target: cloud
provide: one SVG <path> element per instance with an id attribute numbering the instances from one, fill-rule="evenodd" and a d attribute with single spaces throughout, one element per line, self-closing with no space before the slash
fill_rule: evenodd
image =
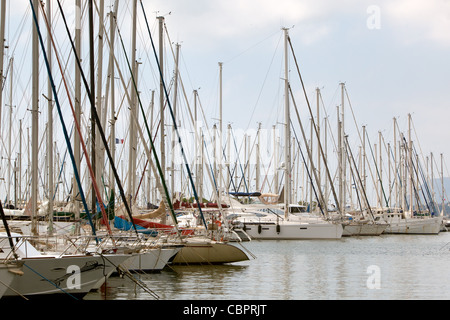
<path id="1" fill-rule="evenodd" d="M 306 26 L 308 34 L 304 38 L 305 43 L 309 43 L 327 35 L 330 31 L 325 18 L 333 12 L 338 5 L 324 1 L 272 0 L 250 0 L 240 1 L 218 0 L 214 1 L 202 0 L 186 3 L 186 1 L 165 1 L 159 0 L 152 3 L 151 7 L 156 9 L 162 14 L 166 12 L 172 12 L 172 16 L 168 20 L 169 30 L 173 31 L 182 41 L 198 44 L 201 39 L 232 40 L 236 41 L 267 33 L 273 33 L 277 28 L 288 27 L 301 24 Z M 149 7 L 148 11 L 155 11 Z"/>
<path id="2" fill-rule="evenodd" d="M 430 40 L 438 44 L 446 46 L 450 46 L 450 33 L 447 31 L 450 30 L 450 1 L 444 0 L 431 0 L 427 1 L 415 0 L 399 0 L 395 1 L 387 1 L 382 7 L 382 14 L 385 12 L 390 25 L 394 27 L 401 37 L 402 41 L 406 44 L 409 44 L 424 40 Z"/>

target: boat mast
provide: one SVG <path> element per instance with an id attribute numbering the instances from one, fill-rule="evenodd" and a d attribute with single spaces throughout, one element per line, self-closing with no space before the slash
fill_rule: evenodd
<path id="1" fill-rule="evenodd" d="M 394 183 L 395 203 L 394 207 L 398 207 L 398 183 L 397 164 L 398 161 L 397 156 L 397 143 L 396 124 L 396 119 L 395 117 L 393 118 L 394 126 L 393 130 L 394 134 L 394 140 L 393 138 L 394 146 L 394 152 L 393 150 L 394 156 Z"/>
<path id="2" fill-rule="evenodd" d="M 154 126 L 153 125 L 154 119 L 154 108 L 155 104 L 154 102 L 155 94 L 155 90 L 152 90 L 151 100 L 150 107 L 151 112 L 150 121 L 150 127 Z M 155 201 L 157 197 L 156 196 L 157 191 L 158 189 L 156 187 L 152 189 L 154 190 L 153 194 L 153 196 L 149 190 L 148 195 L 148 202 L 151 203 L 150 199 L 152 199 L 152 201 Z M 153 162 L 153 157 L 150 156 L 149 159 L 150 168 L 152 169 L 156 166 Z M 151 176 L 152 178 L 151 172 L 152 172 L 149 168 L 149 181 L 148 186 L 150 187 L 152 186 L 151 181 L 152 181 Z M 158 180 L 156 174 L 155 176 L 155 186 L 159 185 L 158 184 Z M 181 177 L 180 179 L 180 185 L 181 183 Z"/>
<path id="3" fill-rule="evenodd" d="M 135 184 L 135 169 L 136 147 L 136 123 L 135 116 L 137 120 L 136 103 L 136 90 L 131 90 L 130 113 L 131 113 L 129 127 L 129 147 L 128 180 L 128 200 L 130 204 L 130 208 L 134 207 L 133 206 L 133 202 L 137 199 L 133 199 Z M 137 9 L 137 0 L 133 0 L 132 15 L 132 33 L 131 64 L 131 75 L 132 79 L 136 79 L 136 31 Z"/>
<path id="4" fill-rule="evenodd" d="M 75 60 L 75 85 L 75 118 L 76 122 L 80 123 L 81 119 L 81 73 Z M 82 13 L 81 0 L 76 0 L 75 7 L 76 20 L 75 25 L 75 49 L 78 56 L 81 56 L 81 25 Z M 80 196 L 80 192 L 76 178 L 74 174 L 72 185 L 72 206 L 74 213 L 74 218 L 78 221 L 80 217 L 80 208 L 79 204 Z M 80 172 L 80 161 L 81 163 L 80 148 L 81 143 L 80 141 L 80 137 L 78 134 L 74 134 L 73 142 L 74 164 L 77 171 Z M 77 230 L 80 224 L 76 224 Z"/>
<path id="5" fill-rule="evenodd" d="M 47 93 L 48 115 L 47 149 L 48 171 L 48 223 L 49 235 L 53 235 L 53 195 L 54 189 L 53 164 L 53 103 L 52 88 L 50 79 L 48 79 L 47 84 Z M 52 67 L 52 49 L 51 34 L 48 34 L 47 41 L 47 56 L 49 67 L 51 73 Z M 51 15 L 51 1 L 47 1 L 46 5 L 47 13 L 46 12 L 48 23 L 51 27 L 52 24 Z"/>
<path id="6" fill-rule="evenodd" d="M 13 102 L 13 71 L 14 59 L 12 56 L 10 59 L 10 90 L 9 95 L 10 93 L 9 110 L 9 130 L 10 134 L 8 136 L 8 153 L 7 157 L 8 167 L 7 165 L 8 170 L 7 175 L 8 175 L 7 182 L 7 205 L 8 205 L 12 204 L 11 199 L 11 172 L 12 150 L 11 152 L 12 144 L 11 146 L 12 142 L 11 143 L 12 137 L 12 124 Z"/>
<path id="7" fill-rule="evenodd" d="M 362 127 L 363 136 L 362 143 L 362 172 L 363 182 L 362 182 L 364 190 L 367 190 L 366 185 L 366 127 L 364 124 Z"/>
<path id="8" fill-rule="evenodd" d="M 327 158 L 328 160 L 327 149 L 327 136 L 328 126 L 327 128 L 328 117 L 324 118 L 324 149 L 323 160 L 326 168 Z M 329 198 L 328 193 L 328 178 L 327 180 L 325 176 L 324 189 L 324 193 L 323 206 L 326 211 L 328 216 L 328 202 Z M 319 153 L 320 151 L 320 143 L 319 145 Z"/>
<path id="9" fill-rule="evenodd" d="M 409 178 L 410 184 L 409 183 L 410 200 L 410 210 L 411 218 L 413 215 L 413 182 L 414 176 L 412 168 L 412 150 L 411 129 L 411 114 L 408 114 L 408 140 L 409 144 L 408 149 L 409 156 L 408 157 L 408 163 L 410 175 L 410 180 Z"/>
<path id="10" fill-rule="evenodd" d="M 173 111 L 175 119 L 176 119 L 177 115 L 177 104 L 178 86 L 179 64 L 179 56 L 180 44 L 177 43 L 176 46 L 175 68 L 174 83 L 174 88 L 173 107 Z M 175 126 L 172 126 L 172 144 L 171 149 L 172 147 L 171 158 L 171 172 L 172 170 L 171 179 L 171 183 L 172 197 L 174 197 L 175 189 L 175 162 L 174 158 L 176 153 L 172 150 L 175 150 L 175 144 L 176 140 L 175 138 L 176 134 L 175 130 Z"/>
<path id="11" fill-rule="evenodd" d="M 115 123 L 116 120 L 115 115 L 115 83 L 114 56 L 115 34 L 115 12 L 111 10 L 110 15 L 110 45 L 109 68 L 109 76 L 111 96 L 111 112 L 110 121 L 111 125 L 110 138 L 110 144 L 112 159 L 115 163 L 116 144 Z M 110 176 L 109 181 L 111 193 L 114 195 L 115 193 L 115 186 L 114 173 L 111 165 L 110 168 Z M 115 4 L 115 10 L 117 10 L 118 0 L 117 0 Z"/>
<path id="12" fill-rule="evenodd" d="M 0 15 L 1 13 L 0 21 L 0 91 L 0 128 L 1 126 L 1 117 L 3 101 L 2 102 L 3 95 L 3 91 L 1 88 L 3 88 L 4 74 L 4 59 L 5 37 L 5 30 L 6 4 L 6 0 L 2 0 L 1 2 Z"/>
<path id="13" fill-rule="evenodd" d="M 102 114 L 106 113 L 107 110 L 103 111 L 102 102 L 102 81 L 103 59 L 103 50 L 104 44 L 103 40 L 104 34 L 104 0 L 99 0 L 99 13 L 98 46 L 97 57 L 98 55 L 97 66 L 97 81 L 96 108 L 99 119 L 102 119 Z M 102 145 L 100 134 L 97 127 L 96 137 L 96 141 L 95 143 L 98 149 L 96 152 L 96 161 L 97 165 L 95 175 L 99 180 L 103 176 L 104 150 L 105 146 Z M 99 191 L 103 199 L 103 187 Z"/>
<path id="14" fill-rule="evenodd" d="M 37 31 L 39 20 L 39 0 L 33 0 L 33 7 L 36 14 L 36 24 L 33 29 L 32 34 L 32 138 L 32 143 L 31 145 L 32 149 L 31 160 L 32 164 L 31 173 L 31 205 L 32 213 L 31 234 L 36 237 L 37 234 L 37 222 L 36 217 L 37 211 L 38 183 L 38 161 L 39 143 L 38 139 L 39 133 L 39 63 L 39 48 L 38 29 Z"/>
<path id="15" fill-rule="evenodd" d="M 159 60 L 161 73 L 160 76 L 160 135 L 161 139 L 160 141 L 161 157 L 160 162 L 162 172 L 165 176 L 166 171 L 165 150 L 165 128 L 164 105 L 164 78 L 163 80 L 164 74 L 164 41 L 163 37 L 164 17 L 162 16 L 157 17 L 159 24 Z M 167 216 L 163 215 L 162 223 L 165 223 L 166 217 Z M 171 199 L 166 199 L 169 201 Z"/>
<path id="16" fill-rule="evenodd" d="M 319 147 L 320 139 L 320 89 L 316 87 L 317 109 L 317 122 L 316 126 L 317 130 L 317 144 Z M 317 167 L 318 179 L 319 183 L 318 187 L 321 191 L 321 164 L 320 149 L 318 146 L 317 151 Z M 327 205 L 324 202 L 323 206 Z"/>
<path id="17" fill-rule="evenodd" d="M 440 215 L 442 216 L 445 215 L 445 192 L 444 185 L 443 168 L 443 155 L 441 152 L 441 186 L 442 190 L 441 194 L 442 198 L 442 210 Z"/>
<path id="18" fill-rule="evenodd" d="M 392 208 L 392 186 L 391 165 L 391 145 L 388 141 L 388 173 L 389 191 L 389 200 L 388 204 L 387 204 L 389 208 Z"/>
<path id="19" fill-rule="evenodd" d="M 279 194 L 278 177 L 278 162 L 279 158 L 278 157 L 279 143 L 277 135 L 276 127 L 277 126 L 273 125 L 273 134 L 274 162 L 274 192 L 277 194 Z"/>
<path id="20" fill-rule="evenodd" d="M 18 165 L 19 178 L 18 187 L 18 201 L 19 199 L 20 208 L 22 208 L 22 187 L 21 189 L 22 181 L 22 137 L 23 133 L 22 126 L 22 119 L 19 119 L 19 146 Z"/>
<path id="21" fill-rule="evenodd" d="M 213 186 L 213 188 L 218 188 L 218 180 L 219 180 L 217 168 L 218 153 L 217 142 L 218 138 L 217 137 L 217 126 L 214 122 L 212 131 L 213 131 L 212 135 L 213 155 L 213 176 L 215 180 L 216 186 Z"/>
<path id="22" fill-rule="evenodd" d="M 288 28 L 283 28 L 284 33 L 285 59 L 285 80 L 284 78 L 285 86 L 285 168 L 284 191 L 285 213 L 285 217 L 287 220 L 289 213 L 289 209 L 291 189 L 290 180 L 291 179 L 290 174 L 290 164 L 291 160 L 290 147 L 290 126 L 289 93 L 288 88 L 289 84 L 288 75 L 289 77 L 288 62 Z"/>
<path id="23" fill-rule="evenodd" d="M 380 207 L 383 207 L 383 181 L 383 172 L 382 153 L 382 135 L 380 130 L 379 132 L 379 175 L 379 195 Z"/>
<path id="24" fill-rule="evenodd" d="M 345 85 L 342 81 L 342 83 L 340 83 L 341 89 L 341 129 L 340 127 L 341 132 L 340 141 L 342 149 L 341 152 L 341 161 L 342 169 L 341 167 L 342 173 L 342 188 L 341 209 L 342 207 L 341 212 L 343 214 L 345 213 L 346 201 L 346 175 L 345 142 L 345 125 L 344 116 L 345 112 L 344 103 L 344 97 Z"/>
<path id="25" fill-rule="evenodd" d="M 228 194 L 231 184 L 232 180 L 231 165 L 231 124 L 228 124 L 227 129 L 227 160 L 226 164 L 227 170 L 227 177 L 226 186 L 225 184 L 226 190 L 225 190 Z"/>
<path id="26" fill-rule="evenodd" d="M 309 212 L 312 212 L 313 208 L 312 200 L 313 198 L 313 190 L 312 179 L 308 179 L 309 191 Z M 315 125 L 314 122 L 313 118 L 311 116 L 310 123 L 310 150 L 311 156 L 313 153 L 313 145 L 314 141 L 313 136 L 313 126 Z M 311 168 L 314 166 L 312 157 L 308 157 L 309 167 Z M 318 188 L 320 188 L 320 184 L 318 184 Z"/>
<path id="27" fill-rule="evenodd" d="M 431 183 L 431 197 L 433 202 L 436 203 L 435 198 L 434 182 L 433 163 L 433 154 L 431 151 L 430 156 L 430 158 L 426 157 L 426 161 L 427 177 L 427 181 L 430 185 Z"/>
<path id="28" fill-rule="evenodd" d="M 199 133 L 196 131 L 201 129 L 198 125 L 197 112 L 197 90 L 193 89 L 194 103 L 194 144 L 195 148 L 194 152 L 195 166 L 195 179 L 196 177 L 195 188 L 199 191 L 199 195 L 201 195 L 200 188 L 201 190 L 201 184 L 202 184 L 200 171 L 201 155 L 202 144 L 201 143 L 201 132 Z M 200 199 L 202 199 L 201 196 Z"/>
<path id="29" fill-rule="evenodd" d="M 339 210 L 342 214 L 344 212 L 343 208 L 344 204 L 343 197 L 344 199 L 344 187 L 343 182 L 344 178 L 343 173 L 343 157 L 342 155 L 343 151 L 342 141 L 342 122 L 339 109 L 339 106 L 336 107 L 337 113 L 337 127 L 338 139 L 337 137 L 338 143 L 337 151 L 338 157 L 338 174 L 339 196 L 339 200 L 340 206 Z"/>
<path id="30" fill-rule="evenodd" d="M 255 190 L 257 191 L 261 191 L 260 188 L 260 145 L 261 141 L 260 139 L 261 127 L 261 123 L 259 123 L 258 126 L 257 136 L 256 155 L 256 175 L 255 186 L 256 186 Z"/>
<path id="31" fill-rule="evenodd" d="M 222 181 L 223 177 L 222 175 L 223 171 L 222 166 L 222 162 L 223 156 L 222 158 L 223 150 L 223 92 L 222 88 L 223 74 L 223 62 L 218 62 L 219 68 L 220 79 L 219 96 L 219 131 L 218 135 L 219 139 L 219 153 L 215 154 L 216 161 L 217 160 L 219 160 L 219 172 L 216 177 L 218 186 L 219 193 L 219 197 L 221 193 L 221 189 L 223 185 Z"/>

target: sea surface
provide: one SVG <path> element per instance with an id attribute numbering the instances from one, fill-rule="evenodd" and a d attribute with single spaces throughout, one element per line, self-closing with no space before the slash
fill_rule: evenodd
<path id="1" fill-rule="evenodd" d="M 247 261 L 223 265 L 179 266 L 169 266 L 160 272 L 133 275 L 147 286 L 147 291 L 129 279 L 116 276 L 109 278 L 106 286 L 85 296 L 85 300 L 243 300 L 421 300 L 450 300 L 450 232 L 442 232 L 437 235 L 386 235 L 366 237 L 346 237 L 339 240 L 254 241 L 232 244 L 250 252 L 256 257 Z"/>

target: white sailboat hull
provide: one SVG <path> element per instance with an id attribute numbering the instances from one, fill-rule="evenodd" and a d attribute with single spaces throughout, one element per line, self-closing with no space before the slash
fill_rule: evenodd
<path id="1" fill-rule="evenodd" d="M 307 223 L 284 221 L 277 223 L 264 223 L 252 222 L 246 223 L 243 229 L 252 239 L 263 240 L 296 240 L 319 239 L 341 239 L 343 232 L 342 224 L 338 223 Z"/>
<path id="2" fill-rule="evenodd" d="M 19 277 L 15 277 L 10 286 L 5 292 L 4 297 L 17 297 L 21 295 L 29 297 L 33 296 L 64 295 L 68 298 L 79 298 L 83 296 L 100 284 L 104 282 L 106 279 L 116 268 L 120 264 L 130 257 L 130 255 L 114 254 L 100 256 L 100 255 L 67 256 L 58 257 L 46 256 L 42 256 L 26 258 L 22 258 L 23 266 L 23 275 Z"/>
<path id="3" fill-rule="evenodd" d="M 11 285 L 15 278 L 16 277 L 20 277 L 22 273 L 22 268 L 21 263 L 10 264 L 4 263 L 0 263 L 0 298 L 2 297 Z"/>
<path id="4" fill-rule="evenodd" d="M 193 240 L 186 241 L 185 246 L 175 255 L 175 257 L 169 262 L 173 264 L 220 264 L 237 262 L 249 260 L 248 256 L 240 249 L 230 244 L 226 243 L 211 241 L 207 239 L 197 241 Z"/>
<path id="5" fill-rule="evenodd" d="M 348 224 L 344 225 L 343 237 L 344 236 L 376 236 L 380 235 L 385 231 L 388 226 L 388 224 L 371 223 L 367 223 L 361 224 L 356 223 L 354 224 Z"/>
<path id="6" fill-rule="evenodd" d="M 155 272 L 160 271 L 166 266 L 170 259 L 176 255 L 182 248 L 182 246 L 176 246 L 172 247 L 168 247 L 150 248 L 136 254 L 130 259 L 120 265 L 130 271 L 148 271 Z"/>
<path id="7" fill-rule="evenodd" d="M 400 219 L 386 220 L 390 224 L 383 233 L 390 234 L 437 234 L 440 232 L 442 224 L 442 217 L 431 217 L 429 218 L 410 218 Z"/>

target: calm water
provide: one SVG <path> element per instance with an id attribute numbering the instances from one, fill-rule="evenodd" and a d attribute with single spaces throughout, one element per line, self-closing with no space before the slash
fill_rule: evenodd
<path id="1" fill-rule="evenodd" d="M 450 300 L 450 231 L 437 235 L 384 235 L 377 237 L 352 237 L 331 241 L 254 241 L 243 243 L 244 247 L 257 257 L 256 259 L 228 265 L 212 266 L 185 266 L 167 267 L 160 273 L 153 274 L 135 275 L 163 300 L 300 300 L 379 299 L 385 300 L 438 299 Z M 87 294 L 84 300 L 155 300 L 155 298 L 129 279 L 117 277 L 108 278 L 107 288 Z"/>

